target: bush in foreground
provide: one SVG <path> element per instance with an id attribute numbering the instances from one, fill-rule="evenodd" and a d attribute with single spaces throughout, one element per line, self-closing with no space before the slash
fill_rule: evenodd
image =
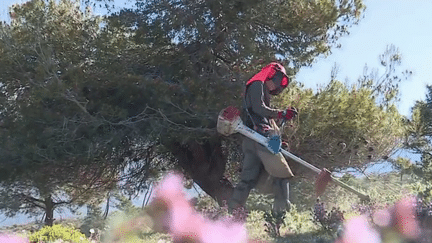
<path id="1" fill-rule="evenodd" d="M 81 233 L 78 229 L 57 224 L 57 225 L 43 227 L 42 229 L 30 235 L 29 238 L 30 243 L 48 242 L 52 242 L 58 240 L 62 240 L 63 242 L 80 243 L 89 243 L 85 235 Z"/>

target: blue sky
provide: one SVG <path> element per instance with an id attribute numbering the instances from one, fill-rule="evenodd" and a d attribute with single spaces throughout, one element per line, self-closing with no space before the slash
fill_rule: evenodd
<path id="1" fill-rule="evenodd" d="M 371 68 L 379 68 L 378 56 L 384 52 L 387 45 L 394 44 L 402 54 L 402 61 L 401 70 L 408 69 L 414 72 L 410 80 L 401 85 L 401 102 L 398 107 L 399 111 L 404 115 L 409 116 L 411 108 L 414 104 L 415 100 L 424 99 L 426 92 L 425 84 L 432 84 L 432 14 L 432 0 L 415 0 L 411 1 L 401 0 L 365 0 L 366 9 L 365 16 L 358 25 L 353 27 L 350 35 L 341 39 L 342 48 L 334 50 L 332 54 L 326 58 L 320 58 L 312 68 L 303 68 L 296 77 L 298 81 L 303 83 L 308 87 L 316 89 L 317 84 L 327 84 L 330 80 L 331 67 L 336 63 L 339 67 L 338 79 L 344 82 L 347 77 L 350 81 L 355 81 L 363 73 L 363 69 L 366 63 Z"/>

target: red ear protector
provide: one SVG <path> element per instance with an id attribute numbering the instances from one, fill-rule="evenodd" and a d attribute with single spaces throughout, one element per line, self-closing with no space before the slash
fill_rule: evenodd
<path id="1" fill-rule="evenodd" d="M 286 74 L 285 68 L 281 65 L 277 63 L 272 63 L 272 65 L 275 71 L 274 74 L 268 79 L 272 79 L 276 86 L 280 86 L 280 87 L 284 88 L 288 86 L 289 80 L 288 76 Z"/>
<path id="2" fill-rule="evenodd" d="M 288 86 L 289 80 L 288 75 L 287 77 L 285 69 L 281 64 L 274 62 L 272 62 L 261 70 L 261 71 L 252 77 L 252 78 L 247 81 L 246 86 L 250 84 L 255 81 L 260 81 L 265 83 L 267 81 L 272 80 L 275 82 L 276 86 L 284 88 Z M 278 78 L 275 81 L 274 78 Z M 278 76 L 281 75 L 281 77 Z"/>
<path id="3" fill-rule="evenodd" d="M 286 85 L 284 86 L 280 83 L 285 79 L 286 79 L 285 75 L 280 71 L 275 72 L 277 73 L 269 80 L 272 80 L 275 85 L 276 89 L 270 91 L 270 94 L 273 95 L 277 95 L 281 93 L 284 89 L 286 86 Z"/>

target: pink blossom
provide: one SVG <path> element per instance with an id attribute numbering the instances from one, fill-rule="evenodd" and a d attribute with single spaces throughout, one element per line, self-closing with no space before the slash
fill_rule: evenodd
<path id="1" fill-rule="evenodd" d="M 0 242 L 3 243 L 27 243 L 29 242 L 26 238 L 12 235 L 1 234 L 3 235 L 0 235 Z"/>
<path id="2" fill-rule="evenodd" d="M 172 235 L 174 242 L 197 242 L 208 243 L 231 242 L 247 242 L 247 235 L 243 224 L 238 223 L 228 220 L 212 221 L 203 217 L 203 216 L 196 212 L 186 197 L 182 187 L 182 180 L 179 175 L 172 173 L 166 176 L 157 188 L 154 200 L 152 202 L 150 207 L 159 212 L 151 212 L 156 228 L 167 230 Z"/>
<path id="3" fill-rule="evenodd" d="M 411 197 L 400 200 L 394 207 L 394 226 L 396 230 L 404 236 L 409 239 L 415 239 L 419 237 L 420 233 L 419 228 L 420 230 L 419 224 L 415 216 L 415 208 L 414 206 L 416 202 L 415 198 Z"/>
<path id="4" fill-rule="evenodd" d="M 379 243 L 381 242 L 379 233 L 374 229 L 370 225 L 366 217 L 364 216 L 359 216 L 350 220 L 346 223 L 344 233 L 341 239 L 335 242 L 338 243 Z"/>
<path id="5" fill-rule="evenodd" d="M 378 210 L 377 212 L 373 214 L 373 222 L 377 225 L 381 227 L 389 227 L 391 224 L 392 216 L 389 210 L 387 209 L 381 209 L 383 210 Z"/>
<path id="6" fill-rule="evenodd" d="M 380 237 L 384 239 L 384 242 L 394 242 L 397 238 L 404 239 L 418 239 L 421 233 L 418 221 L 416 220 L 415 213 L 415 198 L 407 197 L 397 202 L 393 207 L 377 211 L 372 215 L 373 221 L 376 227 L 373 227 L 371 223 L 370 224 L 365 216 L 360 216 L 352 219 L 345 224 L 345 230 L 343 236 L 335 243 L 360 243 L 367 242 L 376 243 L 381 242 Z"/>

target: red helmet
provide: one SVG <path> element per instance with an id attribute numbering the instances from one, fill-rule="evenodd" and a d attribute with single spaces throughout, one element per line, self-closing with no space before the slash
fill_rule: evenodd
<path id="1" fill-rule="evenodd" d="M 262 70 L 247 81 L 246 86 L 250 85 L 251 83 L 256 81 L 260 81 L 264 83 L 270 80 L 274 81 L 276 86 L 282 88 L 282 89 L 287 87 L 289 82 L 289 77 L 287 76 L 285 68 L 280 64 L 276 62 L 272 62 L 263 68 Z"/>

